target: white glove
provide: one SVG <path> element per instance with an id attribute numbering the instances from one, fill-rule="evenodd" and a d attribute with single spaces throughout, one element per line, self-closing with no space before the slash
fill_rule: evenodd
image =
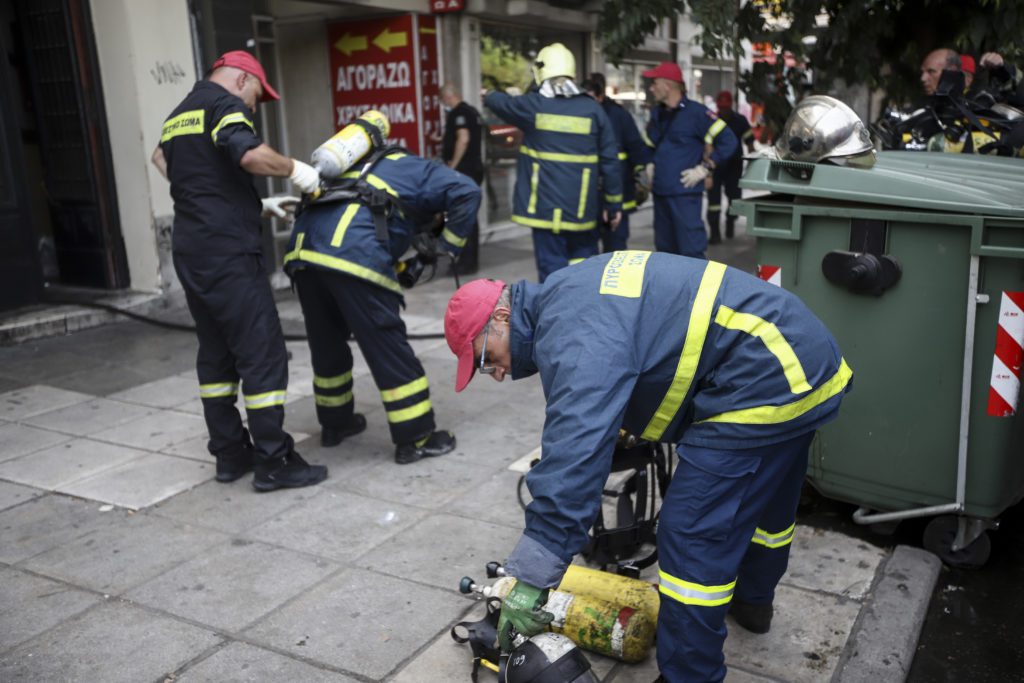
<path id="1" fill-rule="evenodd" d="M 292 173 L 289 178 L 295 187 L 301 192 L 305 194 L 312 194 L 320 187 L 320 177 L 318 172 L 311 166 L 298 160 L 293 159 L 294 164 Z"/>
<path id="2" fill-rule="evenodd" d="M 709 171 L 704 165 L 700 165 L 681 171 L 680 180 L 684 187 L 689 188 L 693 187 L 703 182 L 709 176 Z"/>
<path id="3" fill-rule="evenodd" d="M 272 215 L 282 219 L 286 218 L 289 214 L 289 210 L 293 208 L 301 200 L 297 197 L 291 196 L 280 196 L 270 197 L 262 199 L 262 212 L 264 216 L 268 216 Z"/>

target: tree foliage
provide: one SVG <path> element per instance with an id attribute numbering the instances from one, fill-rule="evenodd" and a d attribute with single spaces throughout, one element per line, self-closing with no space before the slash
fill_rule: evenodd
<path id="1" fill-rule="evenodd" d="M 974 0 L 966 2 L 943 0 L 752 0 L 604 0 L 599 28 L 608 60 L 617 64 L 665 19 L 675 20 L 679 13 L 688 12 L 701 30 L 698 41 L 707 57 L 719 58 L 738 53 L 743 41 L 774 44 L 777 54 L 791 53 L 796 61 L 814 70 L 813 92 L 825 92 L 836 80 L 885 90 L 893 102 L 909 101 L 919 93 L 919 65 L 927 52 L 946 46 L 977 57 L 988 51 L 1000 52 L 1008 61 L 1021 64 L 1024 51 L 1024 0 Z M 765 101 L 785 90 L 785 81 L 800 79 L 800 73 L 784 67 L 782 58 L 775 65 L 761 64 L 741 77 L 741 86 L 753 101 Z"/>

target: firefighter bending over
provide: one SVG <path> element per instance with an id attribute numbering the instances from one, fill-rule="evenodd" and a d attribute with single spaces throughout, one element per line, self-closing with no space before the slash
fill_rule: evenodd
<path id="1" fill-rule="evenodd" d="M 793 294 L 720 263 L 660 253 L 617 251 L 553 273 L 543 285 L 477 279 L 461 288 L 450 300 L 445 319 L 446 339 L 458 359 L 456 391 L 464 389 L 476 372 L 517 379 L 539 373 L 547 401 L 541 459 L 526 476 L 532 501 L 526 510 L 526 528 L 505 567 L 518 581 L 503 605 L 497 631 L 506 652 L 512 630 L 530 636 L 543 630 L 552 616 L 542 610 L 549 590 L 558 585 L 574 555 L 583 550 L 600 505 L 620 427 L 647 440 L 674 443 L 680 460 L 660 513 L 658 535 L 661 603 L 657 633 L 659 669 L 667 681 L 721 681 L 727 674 L 722 650 L 727 610 L 747 629 L 762 634 L 770 629 L 775 589 L 786 569 L 809 448 L 816 429 L 835 418 L 853 376 L 830 332 Z"/>

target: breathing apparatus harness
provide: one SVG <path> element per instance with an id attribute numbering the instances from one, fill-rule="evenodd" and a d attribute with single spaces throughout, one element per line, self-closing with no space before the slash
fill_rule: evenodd
<path id="1" fill-rule="evenodd" d="M 388 220 L 397 213 L 410 217 L 415 227 L 411 242 L 415 255 L 402 260 L 396 265 L 398 281 L 403 288 L 411 288 L 420 281 L 428 282 L 434 278 L 438 256 L 445 255 L 455 264 L 455 257 L 439 248 L 439 238 L 444 226 L 444 219 L 437 216 L 425 217 L 397 197 L 369 182 L 369 177 L 375 166 L 383 158 L 394 153 L 411 154 L 407 149 L 397 145 L 386 145 L 378 128 L 361 120 L 353 122 L 363 127 L 373 140 L 374 149 L 361 160 L 357 174 L 346 173 L 344 177 L 322 181 L 322 188 L 313 196 L 306 196 L 296 210 L 296 216 L 309 206 L 341 202 L 346 203 L 358 202 L 369 210 L 373 220 L 376 237 L 387 250 L 390 246 Z M 456 270 L 453 266 L 452 271 L 457 289 L 460 285 Z M 423 274 L 429 265 L 430 274 L 424 279 Z"/>

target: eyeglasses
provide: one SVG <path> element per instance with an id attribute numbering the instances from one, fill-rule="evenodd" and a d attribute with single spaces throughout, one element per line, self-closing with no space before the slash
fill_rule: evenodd
<path id="1" fill-rule="evenodd" d="M 497 368 L 494 366 L 485 367 L 487 341 L 490 325 L 488 324 L 484 329 L 484 334 L 480 360 L 479 362 L 478 371 L 480 374 L 493 375 Z"/>

